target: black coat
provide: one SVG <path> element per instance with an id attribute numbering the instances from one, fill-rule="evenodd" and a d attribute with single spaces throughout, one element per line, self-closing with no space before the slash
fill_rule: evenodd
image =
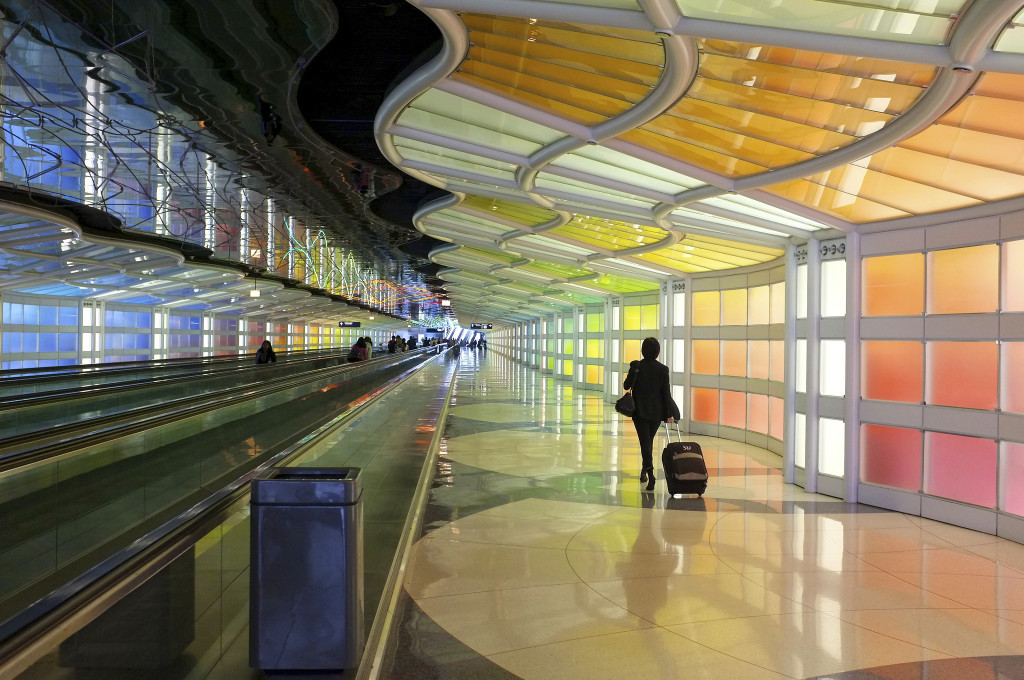
<path id="1" fill-rule="evenodd" d="M 624 389 L 631 389 L 635 405 L 634 417 L 651 421 L 662 422 L 671 417 L 677 421 L 681 419 L 679 410 L 671 395 L 669 371 L 667 366 L 653 359 L 645 359 L 640 361 L 632 361 L 623 385 Z"/>

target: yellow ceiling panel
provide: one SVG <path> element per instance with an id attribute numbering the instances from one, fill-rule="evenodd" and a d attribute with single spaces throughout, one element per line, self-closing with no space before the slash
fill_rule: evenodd
<path id="1" fill-rule="evenodd" d="M 921 94 L 922 88 L 883 80 L 868 79 L 858 76 L 849 76 L 829 71 L 819 71 L 705 53 L 702 57 L 699 75 L 706 78 L 751 86 L 755 89 L 844 104 L 858 108 L 893 114 L 901 113 L 911 106 Z"/>
<path id="2" fill-rule="evenodd" d="M 631 102 L 616 99 L 582 89 L 560 84 L 476 62 L 467 62 L 459 73 L 453 74 L 452 79 L 470 82 L 478 86 L 495 91 L 509 98 L 525 102 L 548 113 L 557 113 L 577 122 L 589 125 L 605 120 L 623 112 L 632 106 Z"/>
<path id="3" fill-rule="evenodd" d="M 743 130 L 747 135 L 763 139 L 773 140 L 782 146 L 816 155 L 830 151 L 856 141 L 856 137 L 831 131 L 819 126 L 813 126 L 726 105 L 705 101 L 691 97 L 686 97 L 672 111 L 672 116 L 698 123 L 712 121 L 719 127 L 732 130 Z"/>
<path id="4" fill-rule="evenodd" d="M 475 195 L 468 195 L 461 205 L 465 206 L 529 226 L 537 226 L 555 219 L 559 214 L 543 207 Z"/>
<path id="5" fill-rule="evenodd" d="M 660 228 L 602 219 L 579 215 L 566 225 L 545 233 L 571 239 L 592 246 L 615 251 L 635 248 L 655 243 L 667 237 L 668 233 Z"/>
<path id="6" fill-rule="evenodd" d="M 621 140 L 726 177 L 740 177 L 760 173 L 769 168 L 750 162 L 643 129 L 635 129 L 619 136 Z"/>
<path id="7" fill-rule="evenodd" d="M 950 112 L 939 120 L 940 123 L 1013 138 L 1023 138 L 1024 134 L 1019 122 L 1024 118 L 1024 76 L 1016 75 L 987 73 L 983 76 L 972 90 L 972 94 L 967 97 Z"/>
<path id="8" fill-rule="evenodd" d="M 704 270 L 718 270 L 752 265 L 774 260 L 784 255 L 784 250 L 754 246 L 748 245 L 700 237 L 687 236 L 677 244 L 651 253 L 642 254 L 637 257 L 653 264 L 684 271 L 694 267 Z"/>
<path id="9" fill-rule="evenodd" d="M 472 43 L 490 47 L 491 36 L 515 40 L 524 44 L 516 51 L 509 51 L 527 56 L 525 52 L 548 46 L 556 47 L 633 62 L 656 65 L 664 63 L 664 50 L 660 40 L 654 33 L 621 29 L 544 21 L 533 19 L 522 19 L 470 14 L 462 14 L 462 20 L 469 29 Z"/>
<path id="10" fill-rule="evenodd" d="M 928 85 L 934 78 L 937 71 L 934 66 L 919 64 L 811 51 L 788 47 L 773 46 L 708 39 L 699 39 L 698 43 L 705 52 L 775 64 L 819 71 L 827 71 L 856 77 L 876 79 L 922 87 Z"/>
<path id="11" fill-rule="evenodd" d="M 672 115 L 663 115 L 643 126 L 642 129 L 675 139 L 685 140 L 689 143 L 723 155 L 734 156 L 761 167 L 773 168 L 782 167 L 815 157 L 812 154 L 751 136 L 738 131 L 733 131 L 706 123 L 699 123 Z M 673 111 L 680 110 L 678 106 Z"/>
<path id="12" fill-rule="evenodd" d="M 911 138 L 899 143 L 899 147 L 938 156 L 950 158 L 978 166 L 996 169 L 1012 173 L 1020 173 L 1024 166 L 1024 139 L 1004 136 L 941 124 L 934 124 Z M 925 169 L 920 167 L 919 172 Z"/>
<path id="13" fill-rule="evenodd" d="M 633 102 L 639 101 L 649 93 L 653 87 L 653 83 L 639 83 L 632 79 L 598 73 L 597 68 L 598 64 L 593 64 L 586 71 L 562 66 L 546 61 L 531 59 L 520 55 L 489 49 L 474 45 L 470 50 L 468 60 L 459 68 L 466 70 L 475 63 L 482 63 L 530 76 L 538 77 L 553 82 L 576 87 L 581 86 L 590 91 L 616 99 Z"/>
<path id="14" fill-rule="evenodd" d="M 764 191 L 788 200 L 803 204 L 820 211 L 855 223 L 862 223 L 909 217 L 911 213 L 886 205 L 881 204 L 849 193 L 845 193 L 817 183 L 802 179 L 766 187 Z"/>
<path id="15" fill-rule="evenodd" d="M 861 136 L 878 130 L 894 117 L 890 114 L 862 109 L 846 105 L 800 97 L 791 94 L 763 91 L 751 86 L 699 77 L 688 92 L 688 97 L 715 103 L 742 111 L 754 109 L 759 113 L 798 123 L 846 134 Z"/>
<path id="16" fill-rule="evenodd" d="M 593 271 L 577 267 L 547 262 L 535 261 L 525 266 L 519 268 L 531 272 L 563 279 L 571 279 L 585 276 L 596 275 Z"/>
<path id="17" fill-rule="evenodd" d="M 928 185 L 929 191 L 908 195 L 906 185 L 894 184 L 889 187 L 888 191 L 907 201 L 913 200 L 914 195 L 918 196 L 919 203 L 894 203 L 905 209 L 912 205 L 914 214 L 922 214 L 971 204 L 975 201 L 943 200 L 930 191 L 933 187 L 953 195 L 991 201 L 1024 194 L 1024 175 L 985 167 L 895 146 L 871 156 L 868 167 L 873 171 L 923 185 Z"/>

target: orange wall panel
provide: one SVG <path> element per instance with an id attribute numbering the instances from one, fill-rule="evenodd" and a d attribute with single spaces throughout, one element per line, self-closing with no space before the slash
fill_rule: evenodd
<path id="1" fill-rule="evenodd" d="M 695 340 L 691 342 L 692 356 L 692 372 L 697 374 L 718 375 L 720 368 L 719 350 L 720 346 L 718 340 Z"/>
<path id="2" fill-rule="evenodd" d="M 986 245 L 935 251 L 928 253 L 928 271 L 927 310 L 931 314 L 992 313 L 998 310 L 999 272 L 999 245 Z"/>
<path id="3" fill-rule="evenodd" d="M 767 395 L 747 394 L 747 408 L 748 424 L 747 429 L 762 434 L 767 434 L 769 429 L 769 404 Z"/>
<path id="4" fill-rule="evenodd" d="M 746 377 L 747 345 L 746 341 L 722 341 L 721 346 L 721 374 L 725 375 L 741 377 Z"/>
<path id="5" fill-rule="evenodd" d="M 947 406 L 978 409 L 995 410 L 997 402 L 998 344 L 994 342 L 928 342 L 926 348 L 927 373 L 926 390 L 926 403 Z"/>
<path id="6" fill-rule="evenodd" d="M 921 315 L 924 311 L 925 263 L 924 253 L 910 253 L 906 254 L 864 258 L 863 263 L 863 316 Z"/>
<path id="7" fill-rule="evenodd" d="M 748 348 L 748 378 L 768 379 L 770 374 L 769 366 L 770 362 L 770 346 L 769 341 L 757 341 L 753 340 L 747 342 Z"/>
<path id="8" fill-rule="evenodd" d="M 722 314 L 721 325 L 747 325 L 747 310 L 748 304 L 746 288 L 739 289 L 727 290 L 722 292 Z"/>
<path id="9" fill-rule="evenodd" d="M 693 388 L 691 391 L 691 419 L 697 422 L 701 422 L 714 424 L 718 424 L 719 418 L 719 391 L 715 389 L 701 388 Z"/>
<path id="10" fill-rule="evenodd" d="M 924 346 L 922 342 L 908 341 L 864 341 L 862 345 L 862 396 L 866 399 L 920 403 L 923 397 L 924 377 Z"/>
<path id="11" fill-rule="evenodd" d="M 746 429 L 746 393 L 722 390 L 721 393 L 721 407 L 720 424 L 726 426 L 741 429 Z"/>
<path id="12" fill-rule="evenodd" d="M 642 340 L 636 339 L 627 339 L 623 341 L 623 350 L 622 363 L 627 364 L 634 360 L 641 360 L 642 358 L 641 352 Z"/>
<path id="13" fill-rule="evenodd" d="M 692 325 L 697 326 L 718 326 L 720 322 L 721 309 L 720 304 L 720 295 L 719 291 L 703 291 L 693 293 Z"/>
<path id="14" fill-rule="evenodd" d="M 770 290 L 768 285 L 748 289 L 748 316 L 747 323 L 751 325 L 768 324 L 770 317 Z"/>

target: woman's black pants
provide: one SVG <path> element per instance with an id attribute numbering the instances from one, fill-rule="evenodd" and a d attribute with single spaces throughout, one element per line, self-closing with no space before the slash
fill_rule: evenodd
<path id="1" fill-rule="evenodd" d="M 634 423 L 638 436 L 641 452 L 643 468 L 653 468 L 653 441 L 659 430 L 661 422 L 657 421 L 648 420 L 634 416 L 632 419 Z"/>

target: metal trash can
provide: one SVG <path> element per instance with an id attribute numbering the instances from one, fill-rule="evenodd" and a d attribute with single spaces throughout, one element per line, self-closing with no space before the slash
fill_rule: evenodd
<path id="1" fill-rule="evenodd" d="M 266 670 L 319 670 L 357 668 L 364 646 L 364 622 L 362 515 L 360 499 L 359 468 L 310 468 L 290 467 L 268 469 L 253 479 L 251 497 L 250 624 L 249 666 Z"/>

